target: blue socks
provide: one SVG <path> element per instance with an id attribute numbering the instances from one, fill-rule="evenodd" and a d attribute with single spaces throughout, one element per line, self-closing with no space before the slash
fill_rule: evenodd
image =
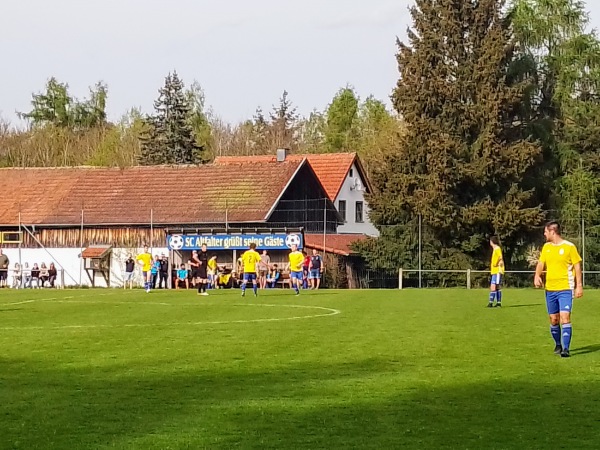
<path id="1" fill-rule="evenodd" d="M 502 297 L 501 290 L 498 289 L 496 292 L 496 296 L 497 304 L 501 304 L 501 299 Z"/>
<path id="2" fill-rule="evenodd" d="M 257 295 L 257 284 L 253 284 L 253 289 L 254 295 Z"/>
<path id="3" fill-rule="evenodd" d="M 551 325 L 550 329 L 551 333 L 552 336 L 555 341 L 555 343 L 557 346 L 561 345 L 561 330 L 560 325 Z"/>
<path id="4" fill-rule="evenodd" d="M 242 293 L 245 293 L 246 287 L 246 283 L 242 283 L 241 287 L 242 291 Z"/>
<path id="5" fill-rule="evenodd" d="M 572 334 L 572 327 L 570 323 L 562 325 L 562 331 L 563 349 L 569 350 Z"/>
<path id="6" fill-rule="evenodd" d="M 494 291 L 490 291 L 489 297 L 489 301 L 490 305 L 492 302 L 493 304 L 496 299 L 496 292 Z"/>

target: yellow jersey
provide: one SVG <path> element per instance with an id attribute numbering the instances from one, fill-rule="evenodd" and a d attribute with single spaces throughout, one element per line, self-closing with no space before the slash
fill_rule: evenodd
<path id="1" fill-rule="evenodd" d="M 290 252 L 289 257 L 290 269 L 294 272 L 298 272 L 302 271 L 302 267 L 304 259 L 304 256 L 300 251 Z"/>
<path id="2" fill-rule="evenodd" d="M 256 273 L 256 264 L 260 261 L 260 257 L 259 253 L 253 250 L 248 250 L 243 254 L 241 258 L 242 260 L 244 273 Z"/>
<path id="3" fill-rule="evenodd" d="M 142 253 L 138 255 L 137 254 L 136 259 L 137 261 L 141 261 L 143 263 L 142 270 L 143 272 L 147 272 L 151 270 L 152 264 L 152 255 L 149 253 Z"/>
<path id="4" fill-rule="evenodd" d="M 571 290 L 575 288 L 574 270 L 574 266 L 582 261 L 574 244 L 568 241 L 564 241 L 557 245 L 550 243 L 546 243 L 543 247 L 540 256 L 540 262 L 544 263 L 546 268 L 546 278 L 545 289 L 548 291 L 556 291 Z"/>
<path id="5" fill-rule="evenodd" d="M 499 246 L 493 250 L 491 261 L 491 275 L 500 274 L 504 274 L 504 263 L 503 258 L 502 251 Z M 502 265 L 499 264 L 502 260 Z"/>
<path id="6" fill-rule="evenodd" d="M 214 274 L 216 272 L 217 266 L 217 261 L 214 259 L 209 259 L 208 263 L 207 264 L 209 271 L 210 271 Z"/>

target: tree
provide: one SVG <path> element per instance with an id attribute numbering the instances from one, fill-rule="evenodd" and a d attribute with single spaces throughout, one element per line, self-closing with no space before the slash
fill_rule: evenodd
<path id="1" fill-rule="evenodd" d="M 275 148 L 286 148 L 292 150 L 296 149 L 297 145 L 298 124 L 299 116 L 297 112 L 297 108 L 293 105 L 288 96 L 288 92 L 284 90 L 278 105 L 273 107 L 270 117 L 269 131 L 270 137 L 269 142 L 273 148 L 269 149 L 272 151 Z"/>
<path id="2" fill-rule="evenodd" d="M 154 102 L 155 114 L 147 118 L 148 132 L 142 141 L 140 162 L 144 165 L 167 164 L 195 164 L 203 162 L 202 148 L 197 145 L 192 126 L 193 118 L 193 111 L 185 92 L 183 82 L 175 72 L 166 76 L 164 86 L 159 91 L 159 98 Z"/>
<path id="3" fill-rule="evenodd" d="M 20 118 L 30 120 L 34 126 L 40 126 L 53 125 L 57 127 L 74 129 L 78 130 L 90 128 L 106 124 L 106 110 L 107 86 L 99 81 L 94 88 L 90 88 L 90 98 L 79 101 L 71 96 L 68 91 L 68 84 L 59 82 L 56 78 L 52 77 L 47 81 L 45 93 L 32 94 L 32 110 L 27 113 L 19 113 Z"/>
<path id="4" fill-rule="evenodd" d="M 198 82 L 194 81 L 186 92 L 187 99 L 191 109 L 190 123 L 194 134 L 197 146 L 203 149 L 202 157 L 203 163 L 214 157 L 212 129 L 209 114 L 206 110 L 205 97 L 204 91 Z"/>
<path id="5" fill-rule="evenodd" d="M 414 27 L 408 30 L 409 45 L 398 41 L 399 52 L 397 56 L 400 78 L 392 97 L 394 106 L 405 122 L 406 130 L 400 144 L 373 173 L 373 181 L 377 189 L 370 197 L 371 217 L 379 226 L 396 226 L 409 223 L 420 214 L 428 233 L 439 246 L 435 264 L 446 265 L 451 260 L 463 259 L 476 265 L 489 235 L 499 233 L 509 254 L 524 233 L 531 232 L 542 220 L 541 210 L 533 202 L 532 191 L 524 189 L 523 185 L 540 155 L 540 146 L 528 140 L 526 122 L 520 115 L 520 105 L 529 86 L 523 82 L 511 84 L 507 76 L 514 54 L 509 27 L 502 15 L 503 2 L 494 0 L 447 2 L 417 0 L 411 11 Z"/>
<path id="6" fill-rule="evenodd" d="M 354 126 L 358 116 L 358 110 L 359 100 L 354 90 L 349 86 L 339 90 L 333 99 L 326 112 L 327 123 L 325 134 L 325 141 L 328 152 L 338 152 L 344 150 L 352 150 L 352 143 L 355 129 Z"/>

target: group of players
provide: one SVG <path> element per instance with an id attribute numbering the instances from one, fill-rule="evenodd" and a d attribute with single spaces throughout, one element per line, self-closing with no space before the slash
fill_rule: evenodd
<path id="1" fill-rule="evenodd" d="M 547 223 L 544 230 L 546 242 L 542 248 L 535 272 L 534 283 L 536 288 L 545 287 L 546 303 L 550 321 L 550 331 L 555 344 L 554 353 L 563 357 L 570 357 L 570 347 L 572 335 L 571 313 L 573 306 L 573 299 L 583 297 L 582 273 L 581 258 L 574 244 L 562 238 L 560 225 L 555 221 Z M 505 268 L 503 257 L 498 238 L 494 236 L 489 240 L 492 248 L 490 293 L 488 307 L 502 307 L 502 297 L 501 286 Z M 545 268 L 545 286 L 542 278 Z"/>
<path id="2" fill-rule="evenodd" d="M 192 279 L 196 280 L 199 295 L 208 296 L 207 287 L 211 281 L 209 278 L 209 272 L 215 273 L 216 267 L 216 262 L 214 258 L 210 258 L 207 249 L 206 245 L 203 244 L 200 251 L 193 250 L 190 262 Z M 244 252 L 241 258 L 243 269 L 243 279 L 241 283 L 242 296 L 245 296 L 246 288 L 248 283 L 252 283 L 254 295 L 257 296 L 259 266 L 261 262 L 261 256 L 256 250 L 256 243 L 251 243 L 248 250 Z M 285 270 L 290 272 L 290 281 L 296 295 L 298 295 L 303 282 L 304 274 L 303 266 L 305 259 L 304 254 L 298 250 L 297 245 L 291 245 L 291 251 L 288 256 L 289 261 Z M 151 272 L 152 264 L 152 256 L 147 246 L 144 246 L 144 251 L 135 257 L 142 268 L 145 289 L 148 294 L 152 286 L 152 276 Z M 322 272 L 323 267 L 319 256 L 319 266 L 315 271 Z M 313 276 L 320 281 L 320 273 Z M 210 267 L 212 263 L 215 267 Z"/>

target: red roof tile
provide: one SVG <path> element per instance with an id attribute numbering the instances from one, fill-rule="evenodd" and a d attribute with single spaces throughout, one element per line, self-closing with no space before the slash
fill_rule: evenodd
<path id="1" fill-rule="evenodd" d="M 190 166 L 144 166 L 128 168 L 8 168 L 0 169 L 0 225 L 17 226 L 20 212 L 23 224 L 74 225 L 81 223 L 81 212 L 83 207 L 83 219 L 86 224 L 102 225 L 119 224 L 149 224 L 151 220 L 156 224 L 184 224 L 223 223 L 226 219 L 230 222 L 262 222 L 267 220 L 270 211 L 305 161 L 294 159 L 283 163 L 273 164 L 259 161 L 241 164 Z"/>
<path id="2" fill-rule="evenodd" d="M 326 234 L 325 236 L 322 234 L 305 234 L 305 248 L 315 249 L 344 256 L 349 256 L 355 253 L 349 246 L 354 242 L 366 239 L 368 236 L 361 234 Z"/>
<path id="3" fill-rule="evenodd" d="M 330 200 L 335 200 L 350 169 L 353 163 L 357 160 L 364 177 L 364 171 L 358 161 L 356 153 L 328 153 L 324 154 L 294 154 L 286 156 L 286 161 L 296 161 L 306 158 L 323 186 Z M 276 156 L 272 155 L 259 155 L 255 156 L 233 156 L 217 157 L 214 163 L 218 165 L 237 164 L 245 164 L 259 161 L 276 163 Z"/>

